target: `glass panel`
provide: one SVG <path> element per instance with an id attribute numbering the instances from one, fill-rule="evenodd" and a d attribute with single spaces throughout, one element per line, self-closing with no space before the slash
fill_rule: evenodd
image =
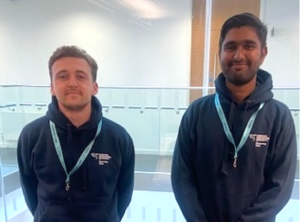
<path id="1" fill-rule="evenodd" d="M 170 173 L 173 150 L 181 118 L 189 104 L 190 92 L 194 91 L 201 94 L 203 89 L 181 88 L 118 88 L 102 87 L 97 96 L 103 104 L 103 115 L 125 127 L 131 135 L 134 141 L 136 152 L 136 172 L 135 189 L 132 201 L 122 221 L 137 221 L 146 220 L 169 221 L 172 217 L 174 221 L 184 221 L 182 214 L 174 198 L 170 182 Z M 18 170 L 16 156 L 16 144 L 19 132 L 25 124 L 45 114 L 49 100 L 49 87 L 19 87 L 0 87 L 1 92 L 9 93 L 15 101 L 7 97 L 0 104 L 15 104 L 12 109 L 3 105 L 1 109 L 1 126 L 3 138 L 1 142 L 1 150 L 3 176 L 9 178 L 6 183 L 6 208 L 7 218 L 12 222 L 19 216 L 28 219 L 23 221 L 30 221 L 32 217 L 28 211 L 23 198 L 18 177 Z M 299 102 L 299 89 L 289 89 L 285 90 L 274 88 L 275 98 L 289 104 L 296 125 L 298 144 L 298 157 L 299 155 Z M 278 216 L 278 222 L 289 216 L 296 217 L 296 207 L 299 202 L 296 188 L 293 193 L 292 198 L 286 207 Z M 294 178 L 299 179 L 299 170 Z M 37 94 L 40 99 L 35 99 Z M 13 129 L 11 126 L 14 120 Z M 18 93 L 22 95 L 13 95 Z"/>
<path id="2" fill-rule="evenodd" d="M 6 213 L 6 209 L 5 194 L 4 180 L 5 174 L 4 170 L 2 166 L 2 160 L 1 162 L 2 157 L 1 152 L 1 147 L 0 149 L 0 221 L 2 222 L 6 221 L 6 217 L 7 217 Z"/>
<path id="3" fill-rule="evenodd" d="M 299 106 L 299 89 L 297 88 L 274 88 L 273 90 L 274 98 L 285 103 L 286 105 L 292 109 L 294 108 L 298 108 Z"/>

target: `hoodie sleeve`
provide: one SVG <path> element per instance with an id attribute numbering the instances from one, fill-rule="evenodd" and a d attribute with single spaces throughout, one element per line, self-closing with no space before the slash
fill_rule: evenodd
<path id="1" fill-rule="evenodd" d="M 20 135 L 18 142 L 17 149 L 17 155 L 19 168 L 20 178 L 21 185 L 26 203 L 33 216 L 37 205 L 37 186 L 38 182 L 33 168 L 33 161 L 32 148 L 30 144 L 29 134 L 24 128 Z"/>
<path id="2" fill-rule="evenodd" d="M 196 178 L 194 169 L 193 164 L 193 154 L 192 150 L 196 148 L 192 141 L 192 135 L 191 135 L 194 131 L 192 128 L 192 124 L 194 120 L 191 116 L 189 111 L 187 110 L 183 117 L 179 128 L 179 132 L 177 138 L 173 155 L 171 175 L 171 179 L 173 191 L 178 204 L 187 222 L 208 222 L 203 211 L 202 206 L 198 198 L 198 191 L 197 191 L 195 178 Z"/>
<path id="3" fill-rule="evenodd" d="M 134 171 L 135 159 L 134 146 L 131 137 L 128 135 L 125 143 L 121 144 L 122 148 L 122 166 L 119 175 L 118 183 L 117 187 L 118 197 L 118 212 L 121 220 L 131 200 L 133 191 L 134 181 Z"/>
<path id="4" fill-rule="evenodd" d="M 291 116 L 290 121 L 283 124 L 283 127 L 277 138 L 274 156 L 268 171 L 265 174 L 265 184 L 262 193 L 258 197 L 254 203 L 240 216 L 240 221 L 245 222 L 258 222 L 256 221 L 266 222 L 275 217 L 278 212 L 284 207 L 289 200 L 292 192 L 295 174 L 296 165 L 297 151 L 296 137 L 294 123 Z"/>

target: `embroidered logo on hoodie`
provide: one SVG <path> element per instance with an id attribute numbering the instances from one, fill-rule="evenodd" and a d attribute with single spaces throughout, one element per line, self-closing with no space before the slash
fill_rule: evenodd
<path id="1" fill-rule="evenodd" d="M 270 138 L 266 135 L 256 134 L 251 134 L 249 135 L 250 139 L 252 139 L 255 143 L 255 147 L 257 147 L 266 146 L 268 141 L 269 141 Z"/>
<path id="2" fill-rule="evenodd" d="M 111 156 L 107 154 L 101 153 L 91 153 L 91 156 L 95 158 L 97 160 L 98 160 L 99 165 L 101 165 L 108 164 L 108 160 L 111 159 Z"/>

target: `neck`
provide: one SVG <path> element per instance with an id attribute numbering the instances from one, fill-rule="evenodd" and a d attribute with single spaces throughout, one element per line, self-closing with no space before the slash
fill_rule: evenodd
<path id="1" fill-rule="evenodd" d="M 59 108 L 62 113 L 67 117 L 74 126 L 78 128 L 79 127 L 88 121 L 89 121 L 91 114 L 91 104 L 87 105 L 80 110 L 71 110 L 67 108 L 60 104 L 59 103 Z"/>
<path id="2" fill-rule="evenodd" d="M 226 80 L 226 85 L 231 92 L 234 98 L 238 103 L 242 103 L 246 97 L 250 95 L 250 94 L 256 87 L 256 77 L 254 77 L 250 82 L 244 85 L 239 85 L 241 86 L 235 85 L 231 83 Z"/>

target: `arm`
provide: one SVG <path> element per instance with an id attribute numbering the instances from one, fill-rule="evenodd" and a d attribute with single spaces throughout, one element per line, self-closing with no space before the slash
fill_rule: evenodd
<path id="1" fill-rule="evenodd" d="M 28 134 L 24 133 L 24 129 L 19 138 L 17 148 L 17 153 L 19 169 L 21 186 L 23 191 L 24 197 L 27 205 L 33 216 L 37 205 L 37 184 L 38 182 L 36 177 L 34 171 L 32 164 L 33 164 L 32 155 L 32 149 L 29 144 L 29 141 Z"/>
<path id="2" fill-rule="evenodd" d="M 292 120 L 288 123 L 284 124 L 283 129 L 278 136 L 275 146 L 274 156 L 270 165 L 269 170 L 265 174 L 265 184 L 262 193 L 258 197 L 254 203 L 241 215 L 240 220 L 244 222 L 268 221 L 272 218 L 275 218 L 276 214 L 284 207 L 289 200 L 292 192 L 295 174 L 297 153 L 296 135 L 293 121 Z"/>
<path id="3" fill-rule="evenodd" d="M 187 117 L 189 117 L 186 111 L 181 122 L 173 156 L 171 176 L 171 180 L 174 194 L 176 199 L 183 214 L 187 222 L 208 222 L 203 211 L 202 206 L 198 198 L 198 193 L 196 185 L 195 177 L 195 173 L 193 167 L 193 154 L 192 150 L 195 149 L 195 145 L 192 140 L 192 136 L 193 130 L 191 124 L 192 120 Z"/>
<path id="4" fill-rule="evenodd" d="M 128 135 L 127 139 L 126 144 L 123 150 L 122 155 L 122 165 L 120 170 L 117 188 L 118 190 L 118 212 L 121 220 L 131 200 L 132 195 L 133 191 L 134 179 L 134 165 L 135 161 L 134 146 L 131 138 Z M 124 144 L 120 144 L 123 145 L 124 147 Z"/>

